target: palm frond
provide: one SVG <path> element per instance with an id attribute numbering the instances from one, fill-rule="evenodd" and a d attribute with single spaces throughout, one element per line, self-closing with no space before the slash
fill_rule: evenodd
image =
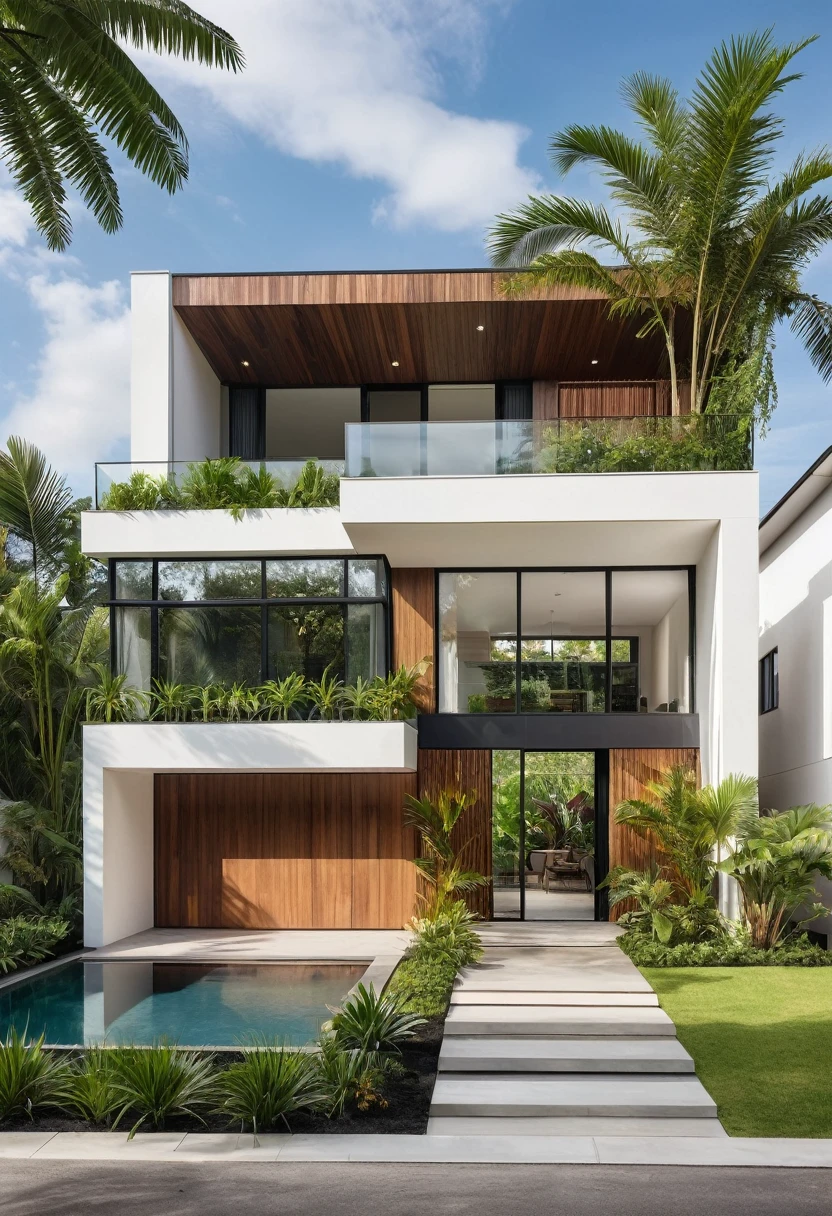
<path id="1" fill-rule="evenodd" d="M 628 259 L 629 248 L 620 224 L 612 218 L 604 207 L 590 202 L 551 195 L 532 197 L 513 212 L 499 215 L 489 237 L 489 251 L 493 262 L 499 266 L 528 266 L 544 254 L 549 254 L 563 247 L 587 243 L 600 247 L 606 247 Z"/>
<path id="2" fill-rule="evenodd" d="M 8 453 L 0 452 L 0 521 L 19 537 L 31 545 L 35 573 L 57 559 L 65 543 L 72 496 L 63 476 L 48 466 L 43 453 L 23 439 L 13 436 L 8 439 Z"/>
<path id="3" fill-rule="evenodd" d="M 832 305 L 813 295 L 802 294 L 795 296 L 791 319 L 791 327 L 803 343 L 812 363 L 827 384 L 832 378 Z"/>

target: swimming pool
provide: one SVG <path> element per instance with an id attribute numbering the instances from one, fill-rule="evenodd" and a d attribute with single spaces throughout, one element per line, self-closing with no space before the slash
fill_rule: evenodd
<path id="1" fill-rule="evenodd" d="M 33 1038 L 43 1032 L 49 1045 L 81 1046 L 99 1043 L 149 1045 L 163 1038 L 184 1046 L 237 1048 L 257 1035 L 299 1046 L 316 1040 L 322 1024 L 331 1016 L 327 1006 L 338 1005 L 366 970 L 367 964 L 295 962 L 254 965 L 94 961 L 76 960 L 0 989 L 0 1038 L 13 1025 Z"/>

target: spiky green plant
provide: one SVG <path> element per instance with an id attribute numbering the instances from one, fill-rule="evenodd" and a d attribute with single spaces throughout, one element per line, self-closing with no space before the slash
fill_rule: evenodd
<path id="1" fill-rule="evenodd" d="M 240 503 L 239 479 L 243 470 L 240 461 L 235 457 L 224 457 L 190 464 L 186 474 L 178 488 L 179 499 L 184 508 L 191 509 L 208 509 L 229 508 Z"/>
<path id="2" fill-rule="evenodd" d="M 44 1035 L 28 1041 L 26 1032 L 21 1033 L 13 1025 L 7 1032 L 5 1040 L 0 1042 L 0 1121 L 12 1117 L 24 1115 L 31 1117 L 36 1109 L 47 1107 L 57 1107 L 60 1103 L 69 1071 L 65 1062 L 43 1047 Z"/>
<path id="3" fill-rule="evenodd" d="M 636 871 L 619 866 L 611 871 L 602 885 L 609 887 L 609 904 L 611 909 L 626 901 L 635 903 L 636 908 L 623 914 L 620 919 L 623 926 L 637 931 L 646 929 L 652 937 L 662 943 L 669 943 L 673 932 L 673 921 L 669 915 L 677 894 L 673 883 L 663 876 L 658 866 L 653 864 L 647 871 Z"/>
<path id="4" fill-rule="evenodd" d="M 161 508 L 165 503 L 165 494 L 168 482 L 155 477 L 143 470 L 133 470 L 127 482 L 114 482 L 101 497 L 99 505 L 100 510 L 114 511 L 153 510 Z"/>
<path id="5" fill-rule="evenodd" d="M 408 953 L 410 957 L 422 960 L 437 959 L 451 962 L 457 970 L 478 961 L 483 955 L 482 943 L 474 928 L 476 918 L 462 900 L 448 904 L 441 912 L 431 917 L 413 918 L 411 924 L 414 934 L 414 941 Z"/>
<path id="6" fill-rule="evenodd" d="M 476 837 L 473 833 L 460 843 L 454 829 L 476 801 L 477 795 L 474 791 L 443 790 L 434 800 L 425 794 L 420 799 L 408 794 L 405 800 L 405 824 L 418 830 L 422 843 L 423 855 L 413 861 L 429 888 L 431 894 L 422 898 L 425 905 L 425 915 L 433 919 L 462 893 L 471 892 L 490 883 L 490 878 L 470 867 L 467 858 Z"/>
<path id="7" fill-rule="evenodd" d="M 123 1091 L 119 1088 L 117 1062 L 113 1050 L 99 1047 L 89 1047 L 72 1064 L 61 1093 L 60 1104 L 63 1109 L 90 1123 L 109 1125 L 124 1104 Z"/>
<path id="8" fill-rule="evenodd" d="M 129 685 L 127 675 L 123 673 L 113 675 L 108 664 L 96 663 L 90 665 L 90 670 L 96 678 L 96 683 L 86 691 L 86 715 L 88 721 L 109 723 L 134 721 L 146 717 L 149 710 L 150 698 L 147 694 Z"/>
<path id="9" fill-rule="evenodd" d="M 193 711 L 193 691 L 192 686 L 170 681 L 154 680 L 150 701 L 151 706 L 150 719 L 160 718 L 167 722 L 189 721 Z"/>
<path id="10" fill-rule="evenodd" d="M 241 1131 L 250 1125 L 255 1135 L 282 1124 L 288 1128 L 287 1116 L 298 1110 L 325 1108 L 328 1101 L 328 1087 L 322 1079 L 318 1064 L 313 1053 L 291 1050 L 265 1040 L 256 1040 L 254 1046 L 246 1050 L 243 1061 L 232 1064 L 218 1076 L 218 1096 L 220 1100 L 215 1112 L 227 1117 L 230 1122 L 239 1122 Z"/>
<path id="11" fill-rule="evenodd" d="M 265 681 L 258 689 L 262 715 L 268 720 L 275 718 L 282 721 L 288 721 L 292 713 L 308 703 L 309 695 L 304 676 L 299 673 L 291 673 L 282 679 Z"/>
<path id="12" fill-rule="evenodd" d="M 37 584 L 54 573 L 67 541 L 72 501 L 71 492 L 64 478 L 47 464 L 43 453 L 23 439 L 12 435 L 7 442 L 8 452 L 0 452 L 0 521 L 18 537 L 31 547 L 33 579 Z M 0 94 L 2 94 L 2 67 L 0 67 Z"/>
<path id="13" fill-rule="evenodd" d="M 368 988 L 360 982 L 355 991 L 338 1009 L 334 1009 L 331 1026 L 337 1042 L 346 1049 L 368 1052 L 399 1052 L 402 1043 L 412 1037 L 417 1027 L 424 1023 L 424 1019 L 416 1015 L 403 1012 L 401 997 L 383 992 L 377 994 L 372 983 Z"/>
<path id="14" fill-rule="evenodd" d="M 309 460 L 304 465 L 297 479 L 290 488 L 278 488 L 276 496 L 276 505 L 284 507 L 293 507 L 316 508 L 338 506 L 340 491 L 340 480 L 337 474 L 327 473 L 323 467 L 314 460 Z"/>
<path id="15" fill-rule="evenodd" d="M 324 671 L 319 681 L 307 681 L 306 690 L 313 709 L 320 719 L 326 721 L 331 721 L 340 715 L 344 706 L 344 682 L 334 674 L 330 675 L 333 664 L 329 664 Z"/>
<path id="16" fill-rule="evenodd" d="M 129 1132 L 130 1140 L 145 1123 L 160 1130 L 169 1118 L 178 1115 L 189 1115 L 202 1121 L 202 1115 L 215 1099 L 216 1085 L 212 1056 L 199 1052 L 184 1050 L 172 1045 L 160 1043 L 149 1048 L 127 1047 L 113 1050 L 114 1079 L 113 1084 L 121 1099 L 119 1112 L 112 1126 L 118 1126 L 126 1114 L 138 1115 Z"/>

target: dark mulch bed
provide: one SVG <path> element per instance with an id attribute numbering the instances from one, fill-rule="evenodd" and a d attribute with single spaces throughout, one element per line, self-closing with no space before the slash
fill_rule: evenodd
<path id="1" fill-rule="evenodd" d="M 388 1105 L 384 1110 L 373 1109 L 364 1112 L 351 1108 L 340 1119 L 328 1119 L 322 1115 L 300 1112 L 289 1116 L 289 1127 L 269 1129 L 275 1132 L 330 1134 L 425 1134 L 443 1032 L 444 1018 L 429 1020 L 402 1048 L 400 1063 L 406 1071 L 404 1075 L 390 1079 L 384 1090 Z M 107 1131 L 106 1127 L 92 1125 L 62 1113 L 44 1111 L 29 1119 L 24 1117 L 0 1122 L 0 1131 L 49 1131 L 60 1132 Z M 204 1124 L 193 1118 L 170 1119 L 165 1126 L 164 1131 L 187 1132 L 232 1132 L 240 1130 L 237 1125 L 231 1126 L 225 1120 L 209 1115 Z M 117 1130 L 128 1131 L 132 1124 L 126 1115 Z M 140 1131 L 154 1130 L 143 1126 Z"/>

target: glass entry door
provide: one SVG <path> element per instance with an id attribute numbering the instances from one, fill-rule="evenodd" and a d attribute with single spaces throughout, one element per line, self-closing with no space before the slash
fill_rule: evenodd
<path id="1" fill-rule="evenodd" d="M 596 765 L 595 752 L 533 751 L 493 751 L 492 832 L 494 919 L 528 920 L 594 920 L 596 915 Z"/>

